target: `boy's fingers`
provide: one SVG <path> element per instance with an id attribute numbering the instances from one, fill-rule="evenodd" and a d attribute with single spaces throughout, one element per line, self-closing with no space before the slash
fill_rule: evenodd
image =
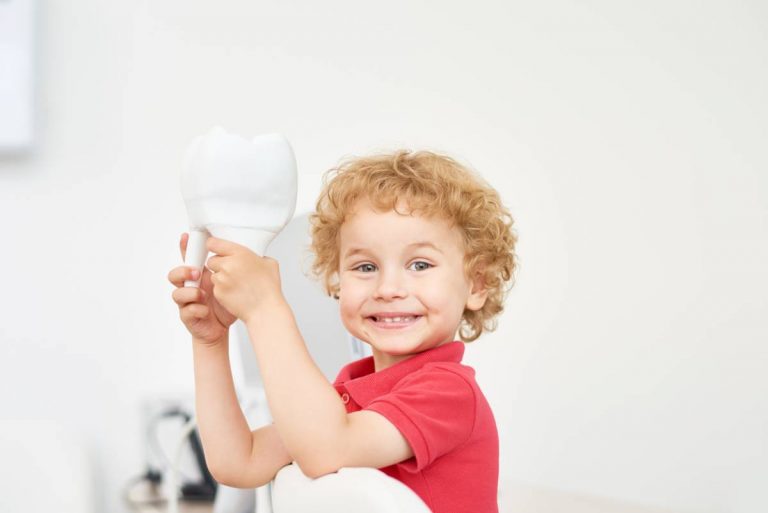
<path id="1" fill-rule="evenodd" d="M 216 255 L 209 257 L 206 262 L 205 265 L 211 272 L 216 272 L 221 270 L 220 267 L 219 260 L 223 257 L 220 257 Z"/>
<path id="2" fill-rule="evenodd" d="M 205 298 L 205 294 L 203 290 L 195 287 L 181 287 L 174 290 L 172 294 L 173 299 L 180 307 L 184 307 L 192 303 L 202 303 Z"/>
<path id="3" fill-rule="evenodd" d="M 219 238 L 211 236 L 206 239 L 205 246 L 208 251 L 223 256 L 229 256 L 243 250 L 250 251 L 247 247 L 229 240 Z"/>
<path id="4" fill-rule="evenodd" d="M 196 304 L 192 304 L 185 307 L 180 310 L 180 317 L 182 321 L 186 323 L 192 320 L 198 319 L 202 319 L 208 316 L 209 309 L 206 305 Z"/>
<path id="5" fill-rule="evenodd" d="M 184 284 L 183 283 L 183 279 L 180 275 L 178 270 L 174 269 L 169 272 L 169 273 L 167 277 L 168 281 L 172 283 L 174 286 L 179 287 Z"/>
<path id="6" fill-rule="evenodd" d="M 175 287 L 183 287 L 186 280 L 197 280 L 200 276 L 200 272 L 198 269 L 188 266 L 180 266 L 171 270 L 168 275 L 168 279 Z M 194 272 L 198 273 L 195 275 L 191 274 Z"/>

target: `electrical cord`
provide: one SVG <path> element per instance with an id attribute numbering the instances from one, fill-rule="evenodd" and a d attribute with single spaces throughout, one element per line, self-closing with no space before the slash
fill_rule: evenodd
<path id="1" fill-rule="evenodd" d="M 146 437 L 151 451 L 160 459 L 160 469 L 161 473 L 169 468 L 171 464 L 171 460 L 161 446 L 158 438 L 157 427 L 162 420 L 172 417 L 183 417 L 185 421 L 189 419 L 189 414 L 182 409 L 173 407 L 155 415 L 150 421 L 147 427 Z M 186 474 L 182 476 L 188 481 L 194 480 L 190 476 Z"/>
<path id="2" fill-rule="evenodd" d="M 216 483 L 210 475 L 205 464 L 202 448 L 194 430 L 196 422 L 188 412 L 178 408 L 170 408 L 154 416 L 149 423 L 147 430 L 147 438 L 154 453 L 162 458 L 161 469 L 157 470 L 149 466 L 144 474 L 134 477 L 123 487 L 122 494 L 124 501 L 131 507 L 168 505 L 169 511 L 178 512 L 178 502 L 180 498 L 210 500 L 212 489 L 215 495 Z M 157 435 L 157 426 L 160 421 L 170 417 L 181 417 L 185 421 L 178 439 L 173 460 L 161 449 Z M 199 463 L 202 468 L 204 483 L 200 484 L 188 482 L 179 487 L 180 478 L 184 478 L 188 481 L 193 481 L 187 476 L 183 475 L 179 466 L 183 448 L 188 438 Z M 149 485 L 149 496 L 140 499 L 136 497 L 136 489 L 141 482 Z M 168 474 L 169 481 L 164 491 L 161 486 L 164 472 Z"/>
<path id="3" fill-rule="evenodd" d="M 206 467 L 199 439 L 195 430 L 197 424 L 196 418 L 180 408 L 170 408 L 156 415 L 151 419 L 147 428 L 147 439 L 153 452 L 162 459 L 162 468 L 158 470 L 148 467 L 144 474 L 132 478 L 123 488 L 122 496 L 130 508 L 145 506 L 165 506 L 168 513 L 178 513 L 179 499 L 198 500 L 211 500 L 211 488 L 215 492 L 216 484 Z M 170 459 L 160 445 L 157 435 L 157 426 L 160 421 L 169 417 L 182 417 L 185 421 L 178 439 L 173 459 Z M 204 482 L 200 484 L 189 482 L 179 487 L 180 477 L 192 481 L 188 476 L 183 475 L 179 466 L 183 448 L 188 438 L 203 473 Z M 131 495 L 139 483 L 148 483 L 152 497 L 139 499 Z M 242 402 L 244 413 L 259 407 L 261 403 L 257 398 Z M 165 487 L 161 487 L 165 473 L 169 479 Z"/>
<path id="4" fill-rule="evenodd" d="M 178 463 L 179 463 L 184 443 L 196 426 L 196 417 L 190 417 L 182 429 L 182 433 L 179 439 L 169 473 L 169 478 L 168 489 L 171 493 L 168 502 L 167 513 L 178 513 L 178 506 L 180 491 L 177 484 Z"/>

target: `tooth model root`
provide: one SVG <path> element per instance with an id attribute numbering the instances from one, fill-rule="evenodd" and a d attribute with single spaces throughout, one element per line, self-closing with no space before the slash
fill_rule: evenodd
<path id="1" fill-rule="evenodd" d="M 201 271 L 206 260 L 207 255 L 206 242 L 208 235 L 207 231 L 203 230 L 191 229 L 185 255 L 185 265 L 196 268 Z M 196 280 L 189 280 L 185 281 L 185 287 L 199 287 L 200 279 Z"/>

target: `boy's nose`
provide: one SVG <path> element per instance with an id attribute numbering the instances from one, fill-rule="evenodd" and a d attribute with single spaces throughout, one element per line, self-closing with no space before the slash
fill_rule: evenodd
<path id="1" fill-rule="evenodd" d="M 376 289 L 376 298 L 383 299 L 401 298 L 407 296 L 407 289 L 405 285 L 404 276 L 400 273 L 393 271 L 388 272 L 383 271 L 379 274 L 379 278 Z"/>

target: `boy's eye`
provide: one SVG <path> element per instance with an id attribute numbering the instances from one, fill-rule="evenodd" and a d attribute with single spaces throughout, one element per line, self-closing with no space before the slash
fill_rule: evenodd
<path id="1" fill-rule="evenodd" d="M 425 270 L 431 267 L 434 267 L 432 266 L 433 265 L 423 261 L 415 261 L 417 262 L 413 262 L 412 266 L 422 264 L 422 266 L 421 267 L 416 269 L 417 270 Z"/>
<path id="2" fill-rule="evenodd" d="M 376 267 L 374 264 L 364 263 L 352 269 L 366 273 L 375 271 Z M 415 270 L 420 271 L 428 269 L 434 266 L 433 265 L 424 261 L 416 261 L 411 264 L 411 267 L 417 266 Z"/>

